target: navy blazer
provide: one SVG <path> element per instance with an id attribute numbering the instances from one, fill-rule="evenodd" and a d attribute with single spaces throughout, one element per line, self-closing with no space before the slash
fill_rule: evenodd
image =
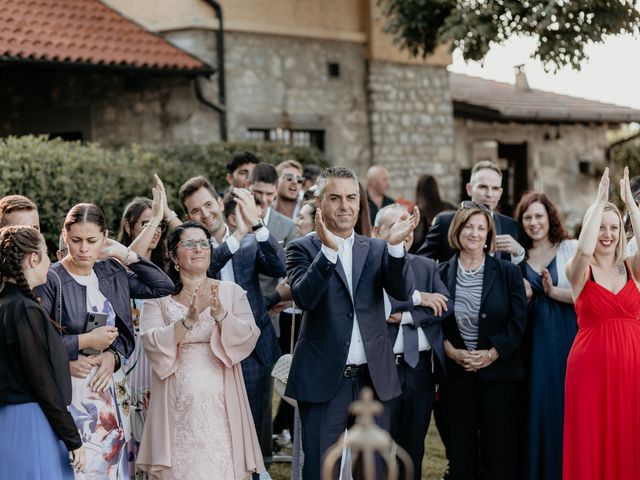
<path id="1" fill-rule="evenodd" d="M 171 294 L 175 287 L 170 278 L 159 267 L 141 257 L 139 261 L 128 266 L 130 272 L 120 263 L 113 259 L 98 260 L 93 267 L 99 282 L 99 290 L 111 304 L 116 315 L 116 324 L 119 334 L 112 346 L 127 359 L 135 347 L 135 339 L 133 331 L 131 307 L 131 298 L 143 299 L 164 297 Z M 59 261 L 50 266 L 46 283 L 33 290 L 40 297 L 42 305 L 49 316 L 64 327 L 62 338 L 69 356 L 69 360 L 78 360 L 78 335 L 85 332 L 87 316 L 86 287 L 77 283 Z"/>
<path id="2" fill-rule="evenodd" d="M 414 289 L 413 275 L 408 266 L 406 255 L 402 258 L 395 258 L 388 254 L 386 241 L 366 237 L 356 234 L 352 252 L 352 267 L 353 299 L 340 260 L 335 264 L 331 263 L 321 251 L 321 241 L 315 233 L 295 240 L 287 247 L 287 274 L 295 303 L 304 311 L 299 338 L 295 348 L 285 395 L 304 402 L 321 403 L 330 400 L 339 388 L 348 354 L 355 310 L 370 373 L 378 397 L 385 402 L 400 394 L 401 390 L 385 316 L 383 294 L 383 288 L 391 295 L 403 300 L 410 298 Z"/>
<path id="3" fill-rule="evenodd" d="M 390 296 L 391 312 L 410 312 L 413 319 L 414 325 L 406 325 L 410 328 L 421 328 L 425 334 L 442 368 L 445 368 L 444 338 L 442 328 L 442 322 L 453 314 L 453 302 L 445 285 L 438 274 L 438 265 L 434 260 L 409 254 L 407 260 L 414 277 L 415 289 L 421 292 L 438 293 L 447 297 L 447 311 L 440 316 L 435 316 L 431 308 L 413 305 L 412 299 L 402 302 Z M 400 323 L 389 323 L 389 334 L 394 345 L 399 332 Z"/>
<path id="4" fill-rule="evenodd" d="M 276 278 L 285 276 L 285 258 L 284 251 L 275 238 L 270 234 L 267 242 L 257 242 L 255 234 L 249 234 L 244 236 L 240 243 L 240 248 L 232 255 L 225 241 L 212 251 L 212 258 L 208 273 L 208 277 L 219 278 L 219 272 L 230 259 L 232 260 L 235 282 L 247 292 L 247 296 L 255 321 L 261 332 L 254 351 L 258 359 L 264 366 L 269 367 L 273 366 L 281 354 L 274 328 L 268 314 L 264 299 L 261 292 L 258 274 L 262 274 Z"/>
<path id="5" fill-rule="evenodd" d="M 448 240 L 448 233 L 454 216 L 457 212 L 442 212 L 435 217 L 422 246 L 418 249 L 417 254 L 423 256 L 433 259 L 441 263 L 448 261 L 455 253 L 450 247 Z M 508 234 L 521 244 L 523 234 L 520 225 L 513 219 L 507 216 L 494 212 L 493 218 L 497 235 Z M 496 256 L 510 262 L 512 256 L 507 252 L 496 252 Z"/>
<path id="6" fill-rule="evenodd" d="M 527 303 L 523 279 L 519 268 L 515 264 L 486 255 L 485 266 L 479 316 L 478 349 L 483 350 L 495 347 L 499 354 L 499 359 L 477 372 L 479 379 L 486 382 L 518 380 L 524 376 L 524 370 L 520 352 L 520 347 L 527 320 Z M 451 297 L 455 299 L 458 262 L 458 255 L 454 255 L 449 261 L 441 264 L 439 269 L 442 280 L 448 287 Z M 443 328 L 445 337 L 456 349 L 467 349 L 456 324 L 455 314 L 444 321 Z M 447 357 L 447 374 L 449 378 L 459 378 L 469 374 L 463 367 Z"/>

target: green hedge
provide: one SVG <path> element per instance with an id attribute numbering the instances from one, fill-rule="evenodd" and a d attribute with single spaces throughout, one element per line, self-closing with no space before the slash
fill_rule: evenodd
<path id="1" fill-rule="evenodd" d="M 219 190 L 226 188 L 226 165 L 234 154 L 248 150 L 253 152 L 260 160 L 274 164 L 288 158 L 293 158 L 304 164 L 327 165 L 326 160 L 321 152 L 314 148 L 292 147 L 277 143 L 263 142 L 214 143 L 201 145 L 188 145 L 157 148 L 134 145 L 127 149 L 112 151 L 91 143 L 67 142 L 57 139 L 50 140 L 43 136 L 25 136 L 0 139 L 0 197 L 10 194 L 23 194 L 38 203 L 42 230 L 50 244 L 50 250 L 57 244 L 57 240 L 66 212 L 75 204 L 81 202 L 94 202 L 102 208 L 114 234 L 117 229 L 124 208 L 134 196 L 151 196 L 154 171 L 164 180 L 171 207 L 182 214 L 177 195 L 178 187 L 190 177 L 201 174 L 207 176 Z"/>

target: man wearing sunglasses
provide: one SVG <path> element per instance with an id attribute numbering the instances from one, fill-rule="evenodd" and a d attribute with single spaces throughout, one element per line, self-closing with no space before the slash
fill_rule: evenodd
<path id="1" fill-rule="evenodd" d="M 303 169 L 300 163 L 295 160 L 286 160 L 277 165 L 276 170 L 278 174 L 277 197 L 273 206 L 275 210 L 287 217 L 295 221 L 298 215 L 301 205 L 302 198 L 301 197 L 302 186 L 305 180 L 302 174 Z"/>

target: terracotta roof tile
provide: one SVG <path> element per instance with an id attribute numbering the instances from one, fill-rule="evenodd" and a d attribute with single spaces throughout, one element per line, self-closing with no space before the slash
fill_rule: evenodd
<path id="1" fill-rule="evenodd" d="M 70 63 L 84 63 L 111 66 L 126 66 L 142 68 L 210 72 L 212 68 L 195 57 L 176 47 L 158 35 L 154 34 L 97 0 L 0 0 L 0 60 L 17 60 L 48 61 Z"/>
<path id="2" fill-rule="evenodd" d="M 640 111 L 632 108 L 534 89 L 525 90 L 519 89 L 514 85 L 456 73 L 450 73 L 450 88 L 455 110 L 455 103 L 469 105 L 493 111 L 503 120 L 520 121 L 576 122 L 617 123 L 640 122 Z"/>

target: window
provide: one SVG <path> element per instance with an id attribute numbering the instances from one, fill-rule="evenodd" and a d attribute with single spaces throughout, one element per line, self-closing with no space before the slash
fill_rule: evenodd
<path id="1" fill-rule="evenodd" d="M 247 129 L 246 139 L 254 141 L 262 141 L 281 142 L 287 145 L 302 146 L 314 146 L 324 152 L 325 134 L 324 130 L 308 130 L 292 129 L 275 128 L 271 129 Z"/>

